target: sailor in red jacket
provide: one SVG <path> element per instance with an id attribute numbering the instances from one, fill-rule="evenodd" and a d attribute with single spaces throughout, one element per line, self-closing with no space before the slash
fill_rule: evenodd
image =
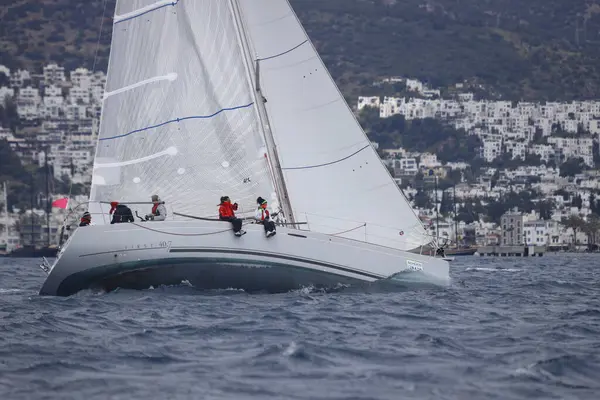
<path id="1" fill-rule="evenodd" d="M 237 236 L 241 236 L 246 233 L 242 228 L 242 220 L 235 217 L 235 212 L 239 208 L 237 203 L 232 204 L 230 198 L 227 196 L 222 196 L 220 200 L 219 209 L 219 219 L 224 221 L 228 221 L 232 223 L 234 234 Z"/>

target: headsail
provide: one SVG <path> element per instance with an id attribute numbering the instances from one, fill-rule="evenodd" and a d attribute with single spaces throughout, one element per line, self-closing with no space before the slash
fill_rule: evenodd
<path id="1" fill-rule="evenodd" d="M 241 211 L 254 211 L 256 196 L 271 196 L 274 190 L 268 170 L 264 140 L 259 128 L 252 86 L 245 66 L 229 3 L 221 0 L 199 0 L 195 1 L 119 0 L 116 7 L 109 67 L 90 199 L 92 212 L 99 213 L 97 201 L 148 201 L 151 194 L 157 194 L 166 201 L 168 210 L 194 215 L 215 216 L 220 196 L 227 195 L 240 203 Z M 102 218 L 95 216 L 95 223 L 102 223 Z M 105 214 L 110 207 L 105 205 L 102 210 Z"/>
<path id="2" fill-rule="evenodd" d="M 306 220 L 312 230 L 406 250 L 412 250 L 431 241 L 418 218 L 380 160 L 325 67 L 287 0 L 236 0 L 242 7 L 246 28 L 255 54 L 260 63 L 260 85 L 267 100 L 266 104 L 294 214 L 297 221 Z"/>

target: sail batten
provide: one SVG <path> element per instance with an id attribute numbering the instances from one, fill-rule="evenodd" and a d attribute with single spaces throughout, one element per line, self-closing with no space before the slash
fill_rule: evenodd
<path id="1" fill-rule="evenodd" d="M 258 59 L 262 59 L 260 77 L 262 94 L 269 100 L 265 106 L 268 113 L 293 211 L 299 221 L 304 218 L 311 230 L 405 250 L 410 250 L 431 242 L 420 221 L 385 167 L 334 82 L 287 0 L 239 0 L 247 24 L 250 41 Z"/>

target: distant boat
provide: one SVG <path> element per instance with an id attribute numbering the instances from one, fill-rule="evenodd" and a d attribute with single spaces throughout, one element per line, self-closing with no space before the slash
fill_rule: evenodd
<path id="1" fill-rule="evenodd" d="M 471 247 L 467 247 L 469 248 L 448 248 L 444 249 L 446 255 L 449 256 L 470 256 L 474 255 L 477 251 L 477 248 Z"/>
<path id="2" fill-rule="evenodd" d="M 39 258 L 41 257 L 52 258 L 56 257 L 59 250 L 58 247 L 54 246 L 35 247 L 33 246 L 22 246 L 24 247 L 17 248 L 6 254 L 7 257 L 18 258 Z"/>
<path id="3" fill-rule="evenodd" d="M 76 230 L 60 250 L 56 263 L 42 265 L 48 276 L 39 294 L 68 295 L 89 287 L 145 289 L 151 286 L 180 284 L 184 280 L 202 289 L 235 288 L 251 291 L 281 292 L 308 286 L 325 287 L 383 280 L 409 282 L 413 272 L 422 275 L 421 281 L 440 286 L 449 285 L 449 265 L 445 260 L 427 255 L 438 248 L 435 239 L 428 234 L 379 157 L 328 72 L 287 0 L 227 0 L 134 2 L 119 0 L 116 5 L 109 65 L 89 205 L 94 224 Z M 217 220 L 217 202 L 224 194 L 239 203 L 238 217 L 253 218 L 258 196 L 264 196 L 277 215 L 277 235 L 267 239 L 261 225 L 245 223 L 246 235 L 235 238 L 230 223 Z M 166 221 L 108 224 L 110 201 L 136 206 L 157 193 L 169 209 Z M 150 212 L 149 203 L 134 211 Z"/>

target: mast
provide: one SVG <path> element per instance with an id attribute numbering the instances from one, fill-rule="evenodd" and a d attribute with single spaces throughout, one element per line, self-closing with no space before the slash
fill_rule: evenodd
<path id="1" fill-rule="evenodd" d="M 244 59 L 250 83 L 254 74 L 254 89 L 253 96 L 258 112 L 259 124 L 261 128 L 267 149 L 268 155 L 268 161 L 273 177 L 274 183 L 278 197 L 286 219 L 293 224 L 295 222 L 290 201 L 281 166 L 276 144 L 271 129 L 267 111 L 264 104 L 266 100 L 262 94 L 260 86 L 260 59 L 253 60 L 251 54 L 244 23 L 239 6 L 238 0 L 230 0 L 231 8 L 234 16 L 234 20 L 243 52 Z"/>
<path id="2" fill-rule="evenodd" d="M 45 163 L 46 187 L 46 194 L 45 192 L 46 200 L 46 212 L 47 234 L 47 246 L 50 247 L 50 236 L 51 232 L 50 225 L 50 213 L 51 211 L 49 195 L 50 190 L 49 187 L 49 172 L 48 157 L 49 147 L 45 147 L 45 158 L 44 156 Z"/>
<path id="3" fill-rule="evenodd" d="M 5 234 L 6 250 L 7 254 L 9 250 L 8 246 L 9 240 L 9 223 L 8 208 L 8 204 L 7 185 L 5 181 L 3 184 L 4 211 L 5 218 Z"/>
<path id="4" fill-rule="evenodd" d="M 456 205 L 456 182 L 453 186 L 453 205 L 454 217 L 455 237 L 455 243 L 457 249 L 458 247 L 458 229 L 457 225 L 458 223 Z"/>
<path id="5" fill-rule="evenodd" d="M 436 222 L 436 241 L 439 241 L 439 222 L 438 203 L 438 178 L 436 173 L 435 176 L 435 202 Z"/>
<path id="6" fill-rule="evenodd" d="M 34 173 L 32 172 L 31 179 L 30 192 L 30 196 L 31 218 L 31 246 L 35 248 L 34 227 L 34 209 L 33 211 L 34 205 Z"/>

